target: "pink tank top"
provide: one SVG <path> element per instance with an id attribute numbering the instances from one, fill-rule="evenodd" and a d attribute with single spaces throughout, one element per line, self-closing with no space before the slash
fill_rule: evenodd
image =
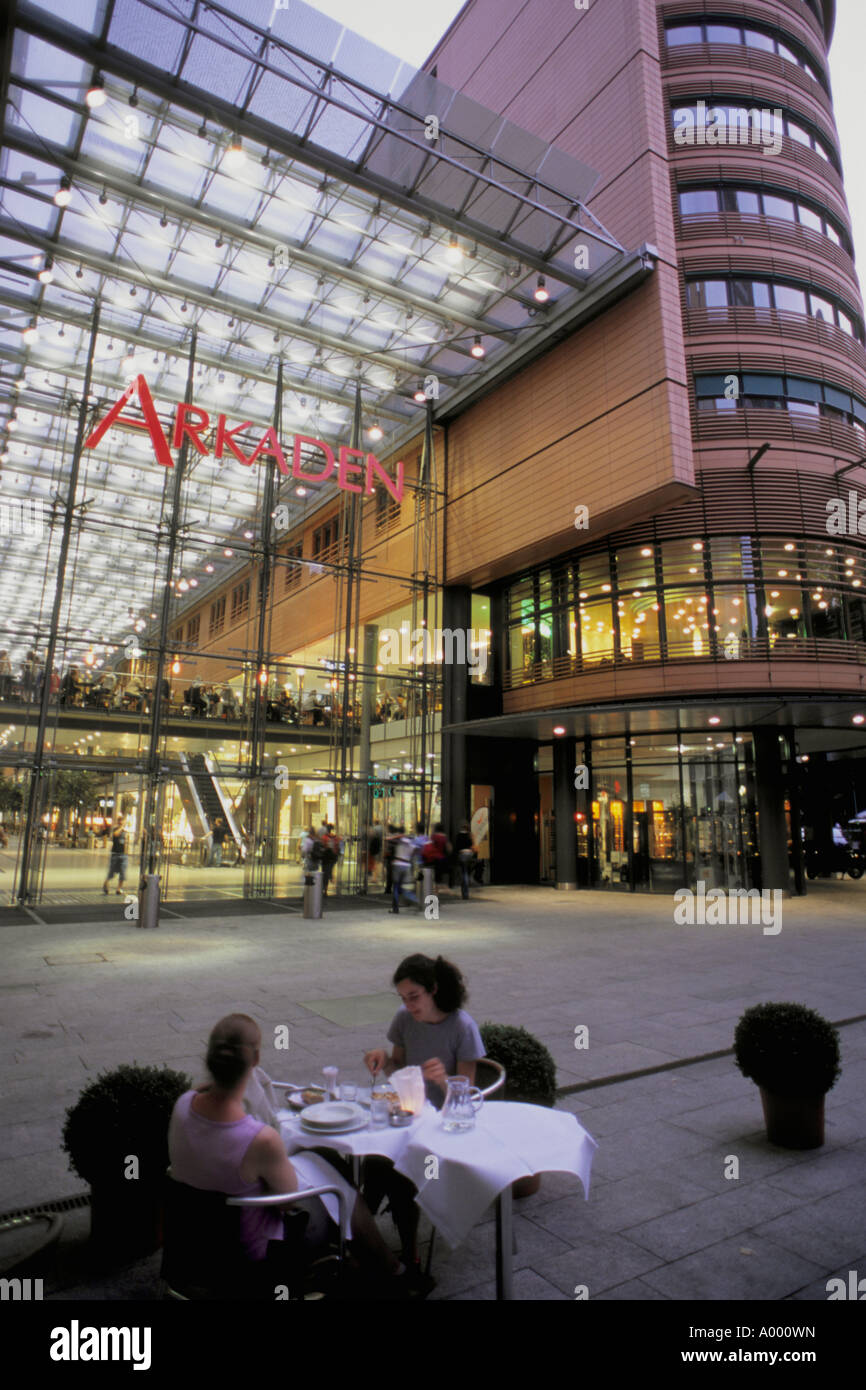
<path id="1" fill-rule="evenodd" d="M 245 1183 L 240 1176 L 240 1167 L 251 1142 L 265 1125 L 249 1115 L 238 1121 L 224 1122 L 210 1120 L 192 1110 L 192 1101 L 198 1092 L 188 1091 L 178 1099 L 171 1117 L 168 1135 L 169 1155 L 172 1175 L 176 1180 L 198 1189 L 223 1192 L 231 1196 L 261 1195 L 267 1190 L 260 1181 Z M 270 1208 L 241 1209 L 240 1230 L 243 1249 L 250 1259 L 264 1259 L 269 1239 L 283 1239 L 284 1230 L 281 1212 Z"/>

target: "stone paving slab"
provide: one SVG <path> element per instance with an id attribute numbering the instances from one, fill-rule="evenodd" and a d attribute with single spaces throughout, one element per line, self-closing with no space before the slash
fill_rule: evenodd
<path id="1" fill-rule="evenodd" d="M 166 918 L 158 933 L 146 933 L 116 921 L 43 925 L 15 922 L 0 927 L 4 958 L 0 1066 L 4 1129 L 0 1137 L 0 1211 L 72 1194 L 85 1186 L 68 1170 L 59 1140 L 65 1111 L 95 1072 L 123 1061 L 170 1064 L 200 1080 L 206 1036 L 219 1015 L 236 1010 L 251 1013 L 263 1028 L 266 1068 L 279 1079 L 311 1080 L 332 1062 L 351 1080 L 362 1079 L 362 1052 L 385 1041 L 385 997 L 396 962 L 416 950 L 453 957 L 468 978 L 472 1016 L 527 1026 L 554 1051 L 561 1086 L 601 1081 L 559 1099 L 599 1141 L 588 1203 L 573 1175 L 545 1174 L 539 1194 L 516 1204 L 515 1297 L 571 1301 L 578 1283 L 602 1299 L 825 1299 L 827 1279 L 856 1268 L 866 1278 L 863 1177 L 866 1172 L 866 1022 L 842 1029 L 843 1076 L 827 1099 L 827 1144 L 804 1154 L 767 1144 L 758 1093 L 727 1057 L 693 1063 L 701 1053 L 730 1047 L 741 1009 L 763 999 L 800 999 L 834 1019 L 861 1016 L 866 880 L 784 903 L 783 931 L 771 939 L 750 928 L 677 928 L 669 899 L 595 893 L 559 895 L 544 889 L 490 889 L 468 905 L 442 897 L 440 921 L 388 916 L 381 900 L 343 912 L 334 906 L 320 923 L 289 913 L 229 916 L 232 907 L 194 918 Z M 483 1300 L 493 1297 L 493 1224 L 488 1214 L 455 1253 L 440 1240 L 434 1261 L 438 1299 Z M 153 1269 L 145 1264 L 99 1285 L 98 1297 L 153 1297 Z M 305 1003 L 375 1000 L 380 1022 L 328 1021 Z M 620 1074 L 672 1062 L 687 1064 L 626 1080 Z M 274 1051 L 274 1028 L 289 1025 L 290 1049 Z M 733 1153 L 740 1160 L 740 1178 L 725 1179 L 725 1161 Z M 574 1028 L 589 1027 L 589 1049 L 574 1048 Z M 46 965 L 47 958 L 76 955 L 63 966 Z"/>

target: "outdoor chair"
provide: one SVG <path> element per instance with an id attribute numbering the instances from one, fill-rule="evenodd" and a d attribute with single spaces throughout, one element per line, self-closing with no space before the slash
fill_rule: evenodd
<path id="1" fill-rule="evenodd" d="M 286 1286 L 290 1298 L 322 1297 L 329 1286 L 333 1286 L 343 1262 L 343 1194 L 336 1186 L 323 1186 L 296 1193 L 240 1197 L 193 1188 L 176 1180 L 168 1173 L 165 1188 L 163 1260 L 161 1270 L 166 1296 L 179 1301 L 274 1301 L 277 1286 Z M 335 1253 L 314 1260 L 303 1244 L 309 1216 L 303 1211 L 284 1212 L 285 1239 L 269 1241 L 265 1260 L 251 1261 L 243 1252 L 240 1239 L 241 1207 L 288 1207 L 322 1194 L 336 1195 L 340 1210 L 340 1227 Z"/>

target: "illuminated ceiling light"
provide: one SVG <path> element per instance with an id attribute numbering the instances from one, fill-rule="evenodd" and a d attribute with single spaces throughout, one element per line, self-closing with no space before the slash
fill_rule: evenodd
<path id="1" fill-rule="evenodd" d="M 703 551 L 703 542 L 696 542 L 692 544 L 692 549 L 695 551 Z"/>
<path id="2" fill-rule="evenodd" d="M 553 728 L 553 734 L 556 736 L 561 736 L 565 734 L 566 730 L 564 726 L 558 725 Z"/>
<path id="3" fill-rule="evenodd" d="M 238 167 L 243 163 L 245 156 L 241 137 L 237 134 L 233 136 L 226 152 L 226 160 L 234 167 Z"/>
<path id="4" fill-rule="evenodd" d="M 214 568 L 213 564 L 207 564 L 205 567 L 205 572 L 210 574 L 214 572 Z"/>
<path id="5" fill-rule="evenodd" d="M 719 716 L 713 716 L 708 719 L 708 723 L 711 725 L 718 725 L 721 721 Z"/>
<path id="6" fill-rule="evenodd" d="M 449 241 L 447 254 L 449 259 L 455 262 L 459 261 L 462 257 L 462 250 L 456 234 L 452 234 Z"/>
<path id="7" fill-rule="evenodd" d="M 244 534 L 245 539 L 253 539 L 254 533 L 251 531 L 245 531 Z"/>
<path id="8" fill-rule="evenodd" d="M 653 552 L 651 548 L 646 547 L 641 550 L 641 555 L 644 557 L 651 557 Z"/>
<path id="9" fill-rule="evenodd" d="M 481 359 L 486 355 L 486 351 L 482 343 L 480 335 L 476 335 L 471 351 L 471 355 L 477 359 Z"/>
<path id="10" fill-rule="evenodd" d="M 380 425 L 376 422 L 368 428 L 368 437 L 375 441 L 381 440 L 383 437 L 383 431 Z"/>
<path id="11" fill-rule="evenodd" d="M 65 207 L 71 202 L 71 182 L 68 176 L 65 175 L 61 178 L 59 187 L 54 196 L 54 201 L 57 206 L 61 207 Z"/>
<path id="12" fill-rule="evenodd" d="M 426 394 L 422 383 L 419 383 L 413 394 L 413 398 L 417 403 L 422 404 L 426 402 Z"/>
<path id="13" fill-rule="evenodd" d="M 234 552 L 229 548 L 224 549 L 224 555 L 227 557 L 232 557 Z"/>
<path id="14" fill-rule="evenodd" d="M 106 103 L 107 97 L 103 80 L 101 74 L 96 74 L 93 84 L 88 90 L 85 97 L 86 103 L 90 109 L 97 109 Z"/>
<path id="15" fill-rule="evenodd" d="M 784 547 L 786 552 L 790 552 L 795 549 L 795 545 L 792 543 L 786 543 Z"/>
<path id="16" fill-rule="evenodd" d="M 22 340 L 28 345 L 34 343 L 38 338 L 38 332 L 35 319 L 22 331 Z M 11 427 L 14 422 L 10 420 L 9 427 Z"/>
<path id="17" fill-rule="evenodd" d="M 46 259 L 43 269 L 39 272 L 38 279 L 43 284 L 50 284 L 54 279 L 53 260 L 49 255 Z"/>
<path id="18" fill-rule="evenodd" d="M 296 494 L 300 497 L 307 497 L 307 489 L 302 486 L 298 486 L 295 490 Z"/>
<path id="19" fill-rule="evenodd" d="M 534 299 L 540 303 L 546 303 L 551 298 L 546 286 L 545 276 L 539 274 L 534 295 Z"/>

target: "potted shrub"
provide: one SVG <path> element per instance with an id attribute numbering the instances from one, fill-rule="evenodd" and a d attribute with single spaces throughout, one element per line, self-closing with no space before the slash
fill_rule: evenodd
<path id="1" fill-rule="evenodd" d="M 131 1259 L 154 1250 L 160 1245 L 163 1183 L 168 1163 L 167 1130 L 174 1104 L 183 1092 L 192 1088 L 191 1078 L 167 1067 L 123 1065 L 102 1073 L 82 1091 L 75 1105 L 68 1109 L 63 1132 L 63 1147 L 70 1158 L 70 1168 L 91 1186 L 91 1241 L 94 1252 L 114 1260 Z"/>
<path id="2" fill-rule="evenodd" d="M 486 1056 L 503 1064 L 506 1074 L 506 1087 L 490 1098 L 542 1105 L 552 1109 L 556 1096 L 556 1068 L 554 1060 L 547 1047 L 524 1028 L 487 1022 L 480 1029 Z M 512 1185 L 514 1197 L 524 1197 L 532 1195 L 540 1189 L 541 1174 L 519 1180 Z"/>
<path id="3" fill-rule="evenodd" d="M 818 1013 L 801 1004 L 768 1002 L 756 1005 L 746 1010 L 737 1024 L 734 1042 L 735 1061 L 742 1073 L 759 1085 L 769 1142 L 785 1147 L 801 1149 L 818 1147 L 824 1143 L 824 1105 L 826 1092 L 832 1088 L 840 1073 L 839 1035 L 836 1029 Z"/>

